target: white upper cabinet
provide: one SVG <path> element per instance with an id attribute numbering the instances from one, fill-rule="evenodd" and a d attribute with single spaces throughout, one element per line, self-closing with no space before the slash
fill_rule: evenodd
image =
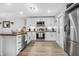
<path id="1" fill-rule="evenodd" d="M 53 18 L 49 17 L 51 18 L 27 18 L 26 23 L 27 21 L 27 26 L 30 26 L 28 27 L 32 26 L 36 27 L 37 22 L 40 21 L 44 21 L 45 23 L 45 27 L 52 27 L 56 25 L 55 19 L 56 21 L 56 19 L 52 17 Z"/>
<path id="2" fill-rule="evenodd" d="M 26 25 L 30 27 L 35 26 L 36 26 L 36 19 L 34 18 L 27 18 L 26 23 Z"/>

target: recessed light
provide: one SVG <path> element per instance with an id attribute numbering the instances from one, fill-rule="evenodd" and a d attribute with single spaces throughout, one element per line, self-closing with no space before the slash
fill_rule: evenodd
<path id="1" fill-rule="evenodd" d="M 23 13 L 23 11 L 18 12 L 22 15 Z"/>
<path id="2" fill-rule="evenodd" d="M 10 3 L 5 4 L 9 6 L 13 4 Z"/>
<path id="3" fill-rule="evenodd" d="M 28 4 L 27 7 L 28 11 L 34 12 L 38 12 L 38 9 L 36 5 L 34 4 Z"/>
<path id="4" fill-rule="evenodd" d="M 51 10 L 46 11 L 49 13 L 51 13 Z"/>

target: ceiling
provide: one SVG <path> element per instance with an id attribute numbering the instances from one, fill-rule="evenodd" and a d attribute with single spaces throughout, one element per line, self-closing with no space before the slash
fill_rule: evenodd
<path id="1" fill-rule="evenodd" d="M 0 16 L 54 16 L 58 14 L 64 10 L 66 5 L 65 3 L 0 3 Z"/>

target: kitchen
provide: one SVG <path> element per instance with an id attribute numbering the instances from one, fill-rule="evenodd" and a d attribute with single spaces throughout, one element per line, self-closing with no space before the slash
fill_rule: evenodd
<path id="1" fill-rule="evenodd" d="M 78 48 L 79 50 L 78 41 L 79 41 L 78 38 L 78 19 L 77 21 L 78 16 L 77 16 L 79 11 L 79 7 L 78 9 L 79 4 L 77 3 L 68 3 L 70 4 L 64 3 L 37 3 L 31 4 L 33 3 L 11 3 L 13 4 L 7 3 L 0 3 L 0 8 L 1 6 L 0 11 L 0 56 L 49 56 L 47 55 L 52 56 L 79 56 Z M 77 43 L 76 41 L 77 39 Z M 75 19 L 77 20 L 74 20 Z"/>

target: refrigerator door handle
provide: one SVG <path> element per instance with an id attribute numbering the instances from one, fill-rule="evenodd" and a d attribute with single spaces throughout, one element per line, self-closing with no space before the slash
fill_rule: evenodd
<path id="1" fill-rule="evenodd" d="M 64 32 L 66 32 L 66 29 L 67 25 L 65 25 L 64 28 Z"/>

